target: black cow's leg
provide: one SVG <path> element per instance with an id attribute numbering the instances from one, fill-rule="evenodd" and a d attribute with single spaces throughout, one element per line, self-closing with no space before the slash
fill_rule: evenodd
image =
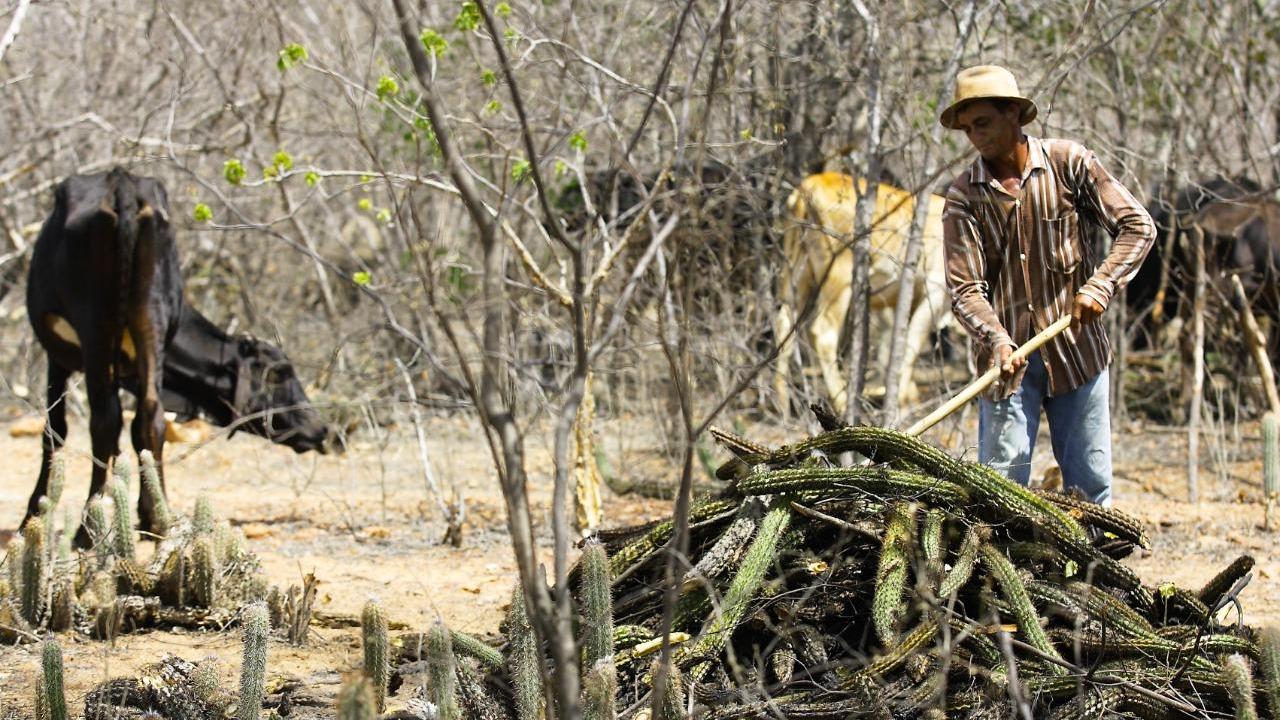
<path id="1" fill-rule="evenodd" d="M 86 386 L 90 409 L 90 430 L 93 462 L 89 499 L 104 493 L 110 465 L 119 451 L 119 435 L 123 425 L 120 400 L 111 362 L 113 355 L 109 350 L 110 346 L 104 343 L 96 348 L 86 342 L 84 351 Z M 83 523 L 74 540 L 77 547 L 86 548 L 92 543 Z"/>
<path id="2" fill-rule="evenodd" d="M 40 472 L 36 486 L 31 496 L 23 523 L 38 513 L 39 499 L 46 494 L 53 454 L 64 444 L 67 431 L 66 419 L 65 390 L 70 373 L 49 357 L 47 372 L 47 423 L 42 439 L 42 459 Z"/>

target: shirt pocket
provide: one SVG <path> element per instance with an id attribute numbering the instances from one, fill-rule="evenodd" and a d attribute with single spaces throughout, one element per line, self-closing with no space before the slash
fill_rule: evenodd
<path id="1" fill-rule="evenodd" d="M 1064 213 L 1058 218 L 1041 220 L 1045 240 L 1048 244 L 1047 261 L 1050 270 L 1065 274 L 1075 273 L 1083 258 L 1083 252 L 1078 230 L 1078 214 L 1074 211 Z"/>

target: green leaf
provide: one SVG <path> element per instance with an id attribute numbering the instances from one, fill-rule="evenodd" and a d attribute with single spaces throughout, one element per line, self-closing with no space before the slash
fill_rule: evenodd
<path id="1" fill-rule="evenodd" d="M 484 107 L 483 112 L 489 115 L 495 114 L 500 111 L 502 105 L 498 100 L 494 99 L 489 101 Z"/>
<path id="2" fill-rule="evenodd" d="M 1075 576 L 1079 571 L 1078 563 L 1074 560 L 1068 560 L 1065 565 L 1064 572 L 1065 577 L 1069 578 Z"/>
<path id="3" fill-rule="evenodd" d="M 282 172 L 286 172 L 292 169 L 293 163 L 291 156 L 285 150 L 278 150 L 273 156 L 273 166 L 277 168 Z"/>
<path id="4" fill-rule="evenodd" d="M 482 84 L 487 87 L 491 87 L 495 85 L 497 81 L 496 74 L 491 70 L 486 69 L 482 71 L 481 78 Z"/>
<path id="5" fill-rule="evenodd" d="M 378 211 L 376 215 L 377 221 L 388 225 L 391 221 L 392 217 L 391 210 L 384 208 Z"/>
<path id="6" fill-rule="evenodd" d="M 365 271 L 356 271 L 352 277 L 354 283 L 359 286 L 365 287 L 369 285 L 371 281 L 371 276 L 369 272 Z"/>
<path id="7" fill-rule="evenodd" d="M 313 171 L 308 171 L 305 176 L 305 180 L 306 184 L 310 187 L 315 187 L 320 180 L 320 175 Z"/>
<path id="8" fill-rule="evenodd" d="M 454 22 L 454 27 L 461 32 L 468 32 L 474 30 L 479 24 L 481 20 L 479 9 L 475 2 L 469 0 L 462 3 L 460 12 Z"/>
<path id="9" fill-rule="evenodd" d="M 569 167 L 563 160 L 557 159 L 554 166 L 554 172 L 557 179 L 569 172 Z"/>
<path id="10" fill-rule="evenodd" d="M 376 89 L 377 96 L 380 101 L 384 101 L 389 97 L 393 97 L 399 94 L 399 86 L 395 79 L 389 76 L 384 75 L 379 80 Z"/>
<path id="11" fill-rule="evenodd" d="M 202 223 L 206 223 L 211 221 L 213 216 L 211 208 L 205 203 L 200 202 L 195 205 L 193 212 L 193 218 L 195 222 Z"/>
<path id="12" fill-rule="evenodd" d="M 444 54 L 448 48 L 448 42 L 439 33 L 432 29 L 428 28 L 422 30 L 419 37 L 426 51 L 432 55 L 438 57 Z"/>
<path id="13" fill-rule="evenodd" d="M 504 38 L 510 43 L 514 43 L 519 40 L 520 36 L 519 31 L 511 27 L 509 27 L 504 30 Z"/>
<path id="14" fill-rule="evenodd" d="M 278 168 L 275 166 L 265 166 L 263 169 L 263 175 L 264 179 L 269 180 L 278 177 Z"/>
<path id="15" fill-rule="evenodd" d="M 370 211 L 372 208 L 372 201 L 368 198 L 359 198 L 357 205 L 358 209 L 362 211 Z"/>
<path id="16" fill-rule="evenodd" d="M 580 152 L 585 152 L 588 146 L 584 131 L 582 130 L 578 130 L 569 137 L 568 143 L 570 147 Z"/>
<path id="17" fill-rule="evenodd" d="M 306 61 L 309 56 L 305 47 L 297 43 L 290 43 L 280 50 L 277 63 L 277 67 L 279 71 L 284 72 L 299 63 Z"/>
<path id="18" fill-rule="evenodd" d="M 1158 587 L 1158 591 L 1161 597 L 1166 600 L 1172 597 L 1176 591 L 1176 586 L 1171 582 L 1165 582 Z"/>
<path id="19" fill-rule="evenodd" d="M 495 6 L 495 12 L 499 17 L 506 18 L 510 16 L 512 11 L 511 7 L 508 2 L 503 1 L 497 3 Z"/>
<path id="20" fill-rule="evenodd" d="M 224 163 L 224 177 L 229 184 L 238 185 L 245 179 L 246 172 L 244 167 L 238 159 L 233 158 L 228 160 Z"/>
<path id="21" fill-rule="evenodd" d="M 519 182 L 529 175 L 531 171 L 531 166 L 528 160 L 524 159 L 519 159 L 511 166 L 511 176 L 514 181 Z"/>
<path id="22" fill-rule="evenodd" d="M 746 128 L 741 130 L 739 134 L 741 139 L 745 141 L 750 140 L 753 136 L 753 132 L 751 128 Z"/>

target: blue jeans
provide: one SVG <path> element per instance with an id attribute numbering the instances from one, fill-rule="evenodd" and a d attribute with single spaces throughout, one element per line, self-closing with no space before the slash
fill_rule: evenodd
<path id="1" fill-rule="evenodd" d="M 1063 491 L 1078 488 L 1088 500 L 1106 506 L 1111 506 L 1112 455 L 1109 415 L 1109 377 L 1105 370 L 1072 392 L 1056 397 L 1048 397 L 1048 375 L 1039 352 L 1029 358 L 1024 378 L 1013 395 L 1001 402 L 980 397 L 979 432 L 979 461 L 989 465 L 1025 487 L 1029 481 L 1033 454 L 1042 405 L 1047 416 L 1054 455 L 1062 471 Z"/>

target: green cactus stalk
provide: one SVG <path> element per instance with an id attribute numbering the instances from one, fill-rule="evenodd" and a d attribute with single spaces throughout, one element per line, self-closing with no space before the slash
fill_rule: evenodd
<path id="1" fill-rule="evenodd" d="M 9 544 L 6 560 L 8 566 L 10 591 L 21 596 L 23 585 L 23 560 L 25 553 L 25 543 L 21 535 L 17 535 Z"/>
<path id="2" fill-rule="evenodd" d="M 210 655 L 198 664 L 191 675 L 191 685 L 193 694 L 198 701 L 207 705 L 214 704 L 218 699 L 221 693 L 220 676 L 220 664 L 217 657 Z"/>
<path id="3" fill-rule="evenodd" d="M 110 549 L 103 542 L 109 535 L 109 527 L 105 508 L 105 504 L 101 495 L 96 495 L 88 501 L 85 512 L 84 524 L 95 549 L 99 554 L 101 560 L 105 563 L 105 556 L 110 555 Z"/>
<path id="4" fill-rule="evenodd" d="M 36 677 L 34 692 L 35 690 L 34 720 L 47 720 L 45 693 L 43 671 Z"/>
<path id="5" fill-rule="evenodd" d="M 208 535 L 197 536 L 193 546 L 190 591 L 190 600 L 192 605 L 196 607 L 211 608 L 215 606 L 217 599 L 217 589 L 218 567 L 212 540 Z"/>
<path id="6" fill-rule="evenodd" d="M 942 575 L 944 546 L 943 536 L 945 512 L 937 508 L 927 511 L 921 528 L 920 539 L 921 552 L 931 583 L 937 583 Z"/>
<path id="7" fill-rule="evenodd" d="M 1235 720 L 1258 720 L 1254 697 L 1251 668 L 1247 659 L 1241 655 L 1233 654 L 1226 657 L 1222 662 L 1222 671 L 1227 683 L 1227 689 L 1235 706 Z"/>
<path id="8" fill-rule="evenodd" d="M 872 618 L 876 637 L 883 646 L 891 646 L 896 640 L 898 623 L 906 609 L 903 596 L 910 567 L 909 551 L 915 535 L 916 506 L 909 503 L 896 503 L 888 509 L 886 527 L 877 568 L 876 583 L 872 606 Z"/>
<path id="9" fill-rule="evenodd" d="M 486 672 L 500 670 L 504 661 L 501 652 L 478 639 L 465 633 L 455 630 L 451 630 L 452 641 L 455 653 L 476 659 Z"/>
<path id="10" fill-rule="evenodd" d="M 267 642 L 270 629 L 268 611 L 265 604 L 259 602 L 247 606 L 243 612 L 243 658 L 241 671 L 240 690 L 237 720 L 260 720 L 260 716 L 265 687 L 265 675 L 267 660 Z"/>
<path id="11" fill-rule="evenodd" d="M 362 674 L 356 674 L 349 677 L 340 690 L 337 700 L 337 720 L 376 720 L 378 713 L 373 685 L 368 677 Z"/>
<path id="12" fill-rule="evenodd" d="M 1264 689 L 1270 711 L 1273 718 L 1280 718 L 1280 630 L 1272 626 L 1263 627 L 1259 634 L 1261 676 L 1265 685 Z"/>
<path id="13" fill-rule="evenodd" d="M 363 649 L 364 671 L 373 684 L 375 704 L 378 713 L 384 712 L 390 677 L 390 661 L 387 617 L 377 602 L 370 600 L 364 606 L 361 617 L 362 643 Z"/>
<path id="14" fill-rule="evenodd" d="M 654 720 L 684 720 L 688 717 L 686 713 L 686 696 L 684 679 L 680 670 L 675 663 L 670 663 L 668 669 L 661 699 L 656 705 Z M 655 677 L 660 668 L 660 659 L 653 662 L 652 673 Z"/>
<path id="15" fill-rule="evenodd" d="M 148 450 L 143 450 L 139 455 L 141 467 L 142 486 L 141 491 L 146 494 L 150 501 L 153 515 L 153 533 L 160 536 L 164 535 L 171 524 L 172 518 L 162 487 L 156 462 L 152 453 Z"/>
<path id="16" fill-rule="evenodd" d="M 429 700 L 437 707 L 437 720 L 461 720 L 462 716 L 457 700 L 456 675 L 456 662 L 452 647 L 451 635 L 443 623 L 437 621 L 428 633 L 427 640 L 427 660 L 428 692 Z"/>
<path id="17" fill-rule="evenodd" d="M 197 498 L 193 515 L 193 531 L 197 534 L 213 533 L 214 529 L 214 518 L 211 502 L 207 495 L 200 494 Z"/>
<path id="18" fill-rule="evenodd" d="M 44 587 L 44 533 L 42 520 L 39 516 L 29 519 L 23 529 L 23 536 L 21 600 L 21 613 L 23 618 L 33 626 L 38 624 L 42 604 Z"/>
<path id="19" fill-rule="evenodd" d="M 46 495 L 38 500 L 38 516 L 43 525 L 44 536 L 42 545 L 45 553 L 45 564 L 52 562 L 56 550 L 55 535 L 56 523 L 53 516 L 54 506 Z"/>
<path id="20" fill-rule="evenodd" d="M 605 658 L 590 667 L 583 679 L 583 705 L 582 712 L 583 720 L 614 720 L 616 716 L 617 673 L 611 658 Z"/>
<path id="21" fill-rule="evenodd" d="M 709 621 L 696 641 L 683 653 L 681 657 L 712 658 L 720 653 L 732 632 L 737 626 L 750 601 L 758 593 L 767 572 L 775 561 L 777 548 L 791 521 L 791 511 L 788 503 L 779 503 L 768 511 L 762 520 L 756 535 L 744 556 L 737 574 L 731 582 L 723 597 L 719 613 Z M 710 662 L 704 660 L 695 665 L 690 674 L 690 683 L 698 683 L 710 667 Z"/>
<path id="22" fill-rule="evenodd" d="M 594 540 L 587 543 L 582 555 L 583 573 L 582 588 L 583 622 L 583 668 L 593 668 L 602 661 L 611 660 L 613 653 L 613 623 L 611 581 L 607 554 L 602 544 Z"/>
<path id="23" fill-rule="evenodd" d="M 514 590 L 507 618 L 508 647 L 507 658 L 508 673 L 511 677 L 518 720 L 543 720 L 545 711 L 541 677 L 542 657 L 527 609 L 522 589 L 518 583 Z"/>
<path id="24" fill-rule="evenodd" d="M 817 491 L 834 494 L 852 491 L 879 497 L 887 495 L 907 496 L 948 506 L 962 505 L 968 498 L 966 490 L 955 483 L 920 473 L 874 467 L 798 467 L 755 473 L 739 481 L 738 491 L 745 495 L 763 495 Z"/>
<path id="25" fill-rule="evenodd" d="M 1000 585 L 1002 597 L 1011 606 L 1020 631 L 1027 642 L 1041 652 L 1061 660 L 1060 656 L 1047 637 L 1025 586 L 1018 574 L 1016 569 L 1000 549 L 988 543 L 984 543 L 979 551 L 983 564 Z M 1059 665 L 1050 665 L 1050 672 L 1054 674 L 1062 674 L 1063 670 Z"/>
<path id="26" fill-rule="evenodd" d="M 63 490 L 65 486 L 65 455 L 60 451 L 53 454 L 51 462 L 49 481 L 47 487 L 47 495 L 55 508 L 59 505 Z"/>
<path id="27" fill-rule="evenodd" d="M 51 637 L 42 642 L 42 660 L 41 664 L 44 720 L 68 720 L 69 716 L 65 695 L 62 651 L 56 640 Z"/>
<path id="28" fill-rule="evenodd" d="M 136 558 L 134 521 L 129 501 L 129 493 L 127 481 L 122 477 L 117 477 L 111 486 L 111 491 L 113 503 L 113 549 L 116 557 L 132 560 Z M 117 469 L 121 460 L 117 458 Z"/>

